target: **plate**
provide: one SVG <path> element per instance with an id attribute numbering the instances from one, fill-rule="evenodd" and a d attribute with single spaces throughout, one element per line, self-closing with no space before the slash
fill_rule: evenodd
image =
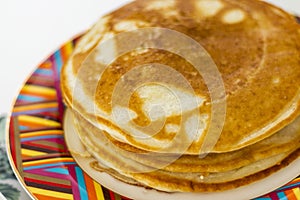
<path id="1" fill-rule="evenodd" d="M 31 74 L 20 91 L 13 106 L 8 122 L 6 138 L 7 140 L 7 149 L 11 166 L 20 183 L 33 199 L 43 199 L 52 200 L 73 199 L 77 200 L 82 199 L 121 200 L 128 200 L 128 197 L 134 197 L 141 199 L 160 199 L 164 198 L 169 199 L 186 199 L 186 194 L 179 194 L 159 193 L 153 190 L 147 190 L 130 186 L 118 181 L 103 173 L 100 173 L 94 176 L 92 171 L 85 168 L 87 162 L 70 154 L 64 136 L 66 136 L 69 145 L 77 144 L 79 140 L 69 140 L 71 131 L 64 133 L 63 126 L 67 129 L 72 127 L 67 120 L 64 124 L 63 118 L 65 110 L 61 97 L 59 74 L 62 66 L 72 52 L 75 45 L 79 38 L 78 37 L 73 40 L 67 42 L 37 67 L 35 71 Z M 300 196 L 300 178 L 296 178 L 284 186 L 257 199 L 265 200 L 274 199 L 295 199 Z M 276 184 L 269 187 L 269 182 L 261 182 L 260 187 L 252 187 L 242 190 L 246 195 L 245 198 L 250 198 L 268 192 L 278 186 Z M 225 199 L 223 195 L 229 193 L 231 199 L 240 194 L 230 191 L 224 193 L 196 194 L 188 194 L 198 199 L 203 198 L 211 199 L 213 197 Z M 292 179 L 292 175 L 287 170 L 283 170 L 278 173 L 276 178 L 281 177 L 275 181 L 282 180 L 281 184 Z M 286 169 L 294 170 L 295 165 L 300 166 L 299 159 Z M 98 177 L 102 177 L 100 181 L 103 185 L 101 185 L 97 182 Z M 89 175 L 97 178 L 94 181 Z M 127 196 L 127 197 L 121 196 L 118 192 Z"/>

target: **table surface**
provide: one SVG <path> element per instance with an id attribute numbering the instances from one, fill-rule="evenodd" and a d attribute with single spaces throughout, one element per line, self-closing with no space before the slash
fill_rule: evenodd
<path id="1" fill-rule="evenodd" d="M 130 0 L 90 0 L 86 1 L 78 0 L 28 0 L 24 1 L 20 0 L 0 0 L 0 22 L 1 26 L 0 49 L 0 57 L 1 61 L 0 74 L 0 115 L 10 112 L 13 101 L 22 85 L 26 79 L 39 63 L 62 44 L 74 36 L 89 28 L 99 17 L 129 1 Z M 292 13 L 300 15 L 300 0 L 267 0 L 270 2 L 279 6 Z"/>

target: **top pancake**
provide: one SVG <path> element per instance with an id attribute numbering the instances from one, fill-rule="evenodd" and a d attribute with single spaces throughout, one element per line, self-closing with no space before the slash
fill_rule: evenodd
<path id="1" fill-rule="evenodd" d="M 99 128 L 103 128 L 101 124 L 106 123 L 112 130 L 116 130 L 112 136 L 121 141 L 126 142 L 136 147 L 150 151 L 178 153 L 178 140 L 173 140 L 178 134 L 180 143 L 191 143 L 185 154 L 199 154 L 211 123 L 212 116 L 211 105 L 216 102 L 211 101 L 209 90 L 202 75 L 198 73 L 191 63 L 179 56 L 170 52 L 158 49 L 137 50 L 120 56 L 107 66 L 98 58 L 113 55 L 120 49 L 134 41 L 137 38 L 128 38 L 127 42 L 115 40 L 111 47 L 103 51 L 98 45 L 119 33 L 150 27 L 161 27 L 177 31 L 186 35 L 201 44 L 211 57 L 218 68 L 224 83 L 226 95 L 226 119 L 219 140 L 210 152 L 225 152 L 235 150 L 257 142 L 271 135 L 295 119 L 300 112 L 299 105 L 300 91 L 298 85 L 300 81 L 300 30 L 293 17 L 283 11 L 268 4 L 260 1 L 210 0 L 159 0 L 133 2 L 101 18 L 80 41 L 71 58 L 63 68 L 61 81 L 63 93 L 66 103 Z M 119 80 L 129 87 L 132 79 L 127 80 L 126 75 L 137 66 L 145 66 L 137 78 L 147 78 L 147 73 L 160 73 L 156 66 L 152 63 L 160 63 L 171 67 L 181 74 L 191 84 L 194 94 L 177 85 L 168 84 L 167 86 L 175 96 L 183 96 L 185 103 L 178 108 L 178 103 L 168 90 L 153 83 L 144 85 L 133 92 L 127 108 L 119 106 L 117 111 L 121 115 L 124 110 L 130 112 L 132 117 L 129 121 L 124 123 L 114 119 L 112 113 L 115 109 L 112 104 L 113 93 Z M 158 133 L 145 140 L 139 140 L 136 136 L 144 133 L 144 129 L 135 128 L 134 124 L 144 127 L 152 123 L 149 114 L 152 105 L 165 106 L 165 115 L 153 117 L 159 124 L 160 120 L 165 122 Z M 189 117 L 193 118 L 194 114 L 199 114 L 200 126 L 195 137 L 190 137 L 189 128 L 180 129 L 181 125 L 187 127 Z M 198 101 L 197 107 L 192 105 L 192 101 Z M 159 148 L 169 144 L 171 148 Z M 169 81 L 178 77 L 169 77 Z M 164 73 L 167 78 L 169 73 Z"/>

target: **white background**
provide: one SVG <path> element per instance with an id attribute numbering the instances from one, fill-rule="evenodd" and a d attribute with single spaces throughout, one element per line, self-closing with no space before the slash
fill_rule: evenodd
<path id="1" fill-rule="evenodd" d="M 9 112 L 13 101 L 19 90 L 24 82 L 37 65 L 62 44 L 74 36 L 89 28 L 99 17 L 115 8 L 120 6 L 130 0 L 0 0 L 0 115 Z M 300 0 L 267 0 L 277 5 L 292 13 L 298 13 L 300 16 Z"/>

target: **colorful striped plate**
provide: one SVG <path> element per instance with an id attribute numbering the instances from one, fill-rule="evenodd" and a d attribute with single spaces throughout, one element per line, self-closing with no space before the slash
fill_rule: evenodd
<path id="1" fill-rule="evenodd" d="M 60 78 L 59 74 L 62 66 L 70 55 L 78 39 L 79 38 L 69 41 L 42 63 L 38 67 L 30 76 L 22 88 L 13 106 L 10 118 L 7 134 L 7 140 L 8 152 L 11 164 L 17 177 L 32 198 L 36 199 L 55 200 L 64 200 L 68 199 L 83 200 L 99 199 L 106 200 L 124 200 L 128 199 L 102 186 L 82 170 L 72 157 L 66 145 L 62 123 L 64 108 L 61 97 L 60 82 Z M 279 199 L 286 200 L 300 199 L 300 178 L 296 178 L 285 186 L 259 198 L 261 200 Z"/>

